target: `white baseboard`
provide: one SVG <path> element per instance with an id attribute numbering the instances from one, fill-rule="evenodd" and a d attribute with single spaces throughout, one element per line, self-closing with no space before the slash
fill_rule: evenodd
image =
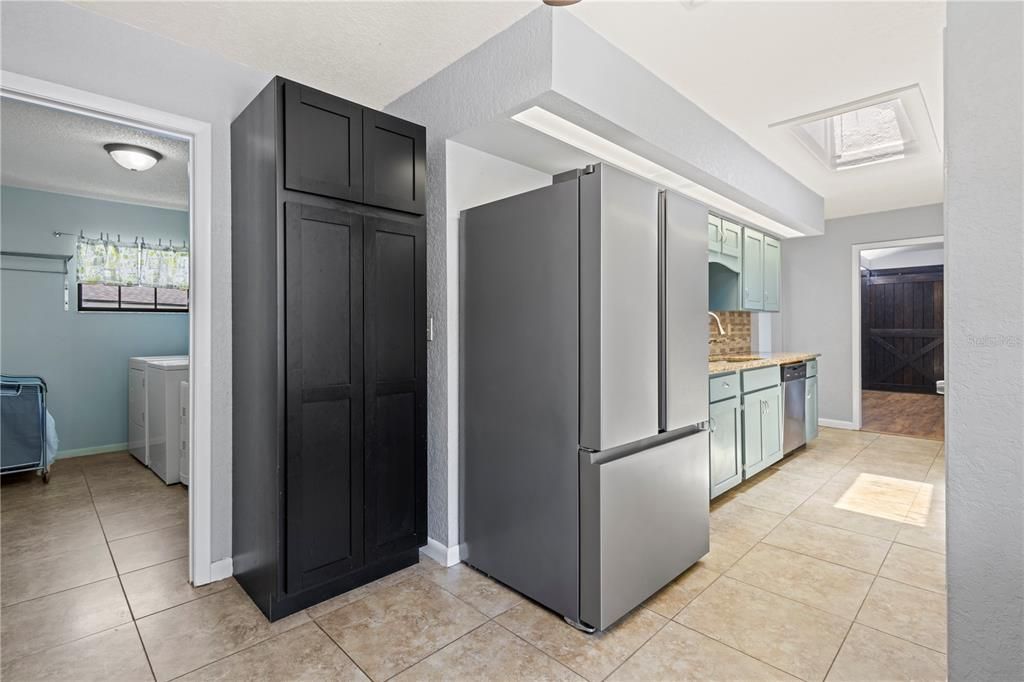
<path id="1" fill-rule="evenodd" d="M 86 448 L 63 450 L 58 451 L 56 458 L 59 459 L 70 458 L 98 454 L 127 451 L 128 447 L 127 441 L 121 443 L 117 443 Z"/>
<path id="2" fill-rule="evenodd" d="M 210 574 L 211 582 L 215 582 L 229 577 L 233 575 L 233 562 L 231 556 L 214 562 L 210 565 Z"/>
<path id="3" fill-rule="evenodd" d="M 459 563 L 461 557 L 460 546 L 448 547 L 434 539 L 428 537 L 427 545 L 420 549 L 424 554 L 443 566 L 449 567 Z"/>
<path id="4" fill-rule="evenodd" d="M 850 430 L 858 430 L 856 426 L 853 422 L 820 418 L 819 418 L 818 422 L 820 426 L 839 429 Z"/>

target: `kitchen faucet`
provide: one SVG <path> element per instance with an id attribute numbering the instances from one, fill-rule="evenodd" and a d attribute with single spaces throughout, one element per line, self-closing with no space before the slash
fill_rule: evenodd
<path id="1" fill-rule="evenodd" d="M 720 335 L 724 336 L 726 333 L 719 317 L 716 313 L 709 311 L 708 310 L 708 314 L 716 321 Z"/>

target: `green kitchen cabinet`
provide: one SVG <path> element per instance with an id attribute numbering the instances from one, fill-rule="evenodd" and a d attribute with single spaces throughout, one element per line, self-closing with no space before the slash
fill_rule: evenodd
<path id="1" fill-rule="evenodd" d="M 743 395 L 743 461 L 744 475 L 748 478 L 782 459 L 782 394 L 780 386 L 774 386 Z"/>
<path id="2" fill-rule="evenodd" d="M 764 310 L 764 243 L 765 237 L 761 232 L 744 227 L 742 238 L 742 307 L 746 310 Z"/>
<path id="3" fill-rule="evenodd" d="M 741 226 L 726 219 L 721 219 L 720 253 L 724 256 L 739 258 L 741 255 L 741 248 L 742 230 Z"/>
<path id="4" fill-rule="evenodd" d="M 779 240 L 760 231 L 712 214 L 708 214 L 709 310 L 718 311 L 757 311 L 780 312 L 781 270 L 781 244 Z"/>
<path id="5" fill-rule="evenodd" d="M 806 392 L 805 411 L 806 419 L 805 426 L 807 443 L 818 437 L 818 380 L 817 376 L 813 376 L 806 379 Z"/>
<path id="6" fill-rule="evenodd" d="M 720 253 L 722 242 L 722 219 L 712 214 L 708 214 L 708 251 L 712 253 Z"/>
<path id="7" fill-rule="evenodd" d="M 739 397 L 734 397 L 711 404 L 709 408 L 710 424 L 710 497 L 714 498 L 740 483 L 743 479 L 742 446 L 741 436 L 742 430 L 741 406 Z"/>
<path id="8" fill-rule="evenodd" d="M 778 312 L 780 308 L 781 262 L 780 242 L 776 239 L 764 234 L 763 243 L 763 310 L 769 312 Z"/>

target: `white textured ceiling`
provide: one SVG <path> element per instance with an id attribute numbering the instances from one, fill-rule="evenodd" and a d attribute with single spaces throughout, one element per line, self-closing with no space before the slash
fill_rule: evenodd
<path id="1" fill-rule="evenodd" d="M 799 143 L 789 130 L 768 125 L 917 83 L 921 88 L 939 142 L 942 138 L 942 32 L 945 21 L 945 2 L 727 2 L 723 1 L 648 3 L 595 2 L 586 0 L 570 10 L 587 24 L 690 99 L 807 186 L 824 197 L 827 218 L 941 202 L 943 195 L 942 155 L 934 141 L 930 153 L 888 163 L 837 172 L 828 170 Z M 919 136 L 933 137 L 932 131 L 916 131 Z"/>
<path id="2" fill-rule="evenodd" d="M 946 12 L 944 2 L 733 2 L 722 0 L 667 2 L 606 2 L 586 0 L 568 10 L 733 130 L 762 153 L 825 198 L 828 218 L 938 202 L 942 200 L 942 162 L 938 147 L 917 157 L 838 173 L 825 168 L 786 130 L 768 125 L 916 83 L 920 85 L 939 141 L 942 137 L 942 29 Z M 539 0 L 509 2 L 82 2 L 84 8 L 267 72 L 278 73 L 374 107 L 383 106 L 504 29 L 540 4 Z"/>
<path id="3" fill-rule="evenodd" d="M 383 107 L 538 7 L 539 0 L 503 2 L 79 2 L 83 8 L 269 73 L 291 78 L 374 108 Z"/>
<path id="4" fill-rule="evenodd" d="M 7 185 L 109 200 L 183 210 L 187 208 L 188 170 L 188 146 L 186 142 L 105 120 L 4 97 L 0 102 L 0 182 Z M 151 169 L 144 172 L 131 172 L 117 165 L 102 147 L 111 142 L 137 144 L 157 151 L 165 157 Z"/>

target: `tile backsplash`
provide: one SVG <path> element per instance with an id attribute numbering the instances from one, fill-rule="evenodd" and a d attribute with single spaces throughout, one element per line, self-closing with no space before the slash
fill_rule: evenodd
<path id="1" fill-rule="evenodd" d="M 722 336 L 714 319 L 709 316 L 709 357 L 714 357 L 726 355 L 749 354 L 751 350 L 751 313 L 746 311 L 716 313 L 720 318 L 726 334 Z"/>

